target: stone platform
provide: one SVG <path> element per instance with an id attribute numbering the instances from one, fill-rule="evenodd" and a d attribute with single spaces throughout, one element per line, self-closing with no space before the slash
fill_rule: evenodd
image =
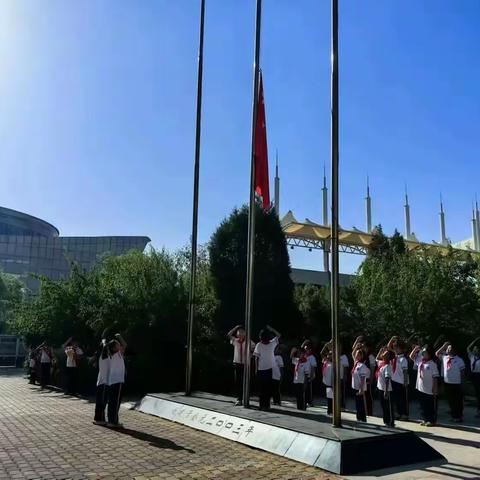
<path id="1" fill-rule="evenodd" d="M 235 407 L 231 397 L 196 392 L 188 397 L 182 393 L 160 394 L 148 394 L 142 400 L 138 410 L 144 413 L 153 415 L 238 442 L 335 473 L 345 475 L 416 463 L 442 464 L 446 459 L 411 431 L 345 420 L 341 428 L 332 427 L 330 417 L 318 412 L 305 412 L 283 407 L 276 407 L 267 412 L 260 411 L 252 401 L 251 408 Z"/>

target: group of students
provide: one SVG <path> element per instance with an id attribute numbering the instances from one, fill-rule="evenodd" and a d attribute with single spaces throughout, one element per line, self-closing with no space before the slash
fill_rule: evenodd
<path id="1" fill-rule="evenodd" d="M 119 421 L 119 411 L 126 374 L 124 355 L 127 344 L 120 334 L 116 334 L 113 339 L 103 338 L 97 351 L 92 359 L 98 366 L 98 373 L 96 385 L 96 399 L 94 419 L 94 423 L 100 425 L 107 425 L 113 427 L 122 427 Z M 43 389 L 51 384 L 51 374 L 56 362 L 53 349 L 44 341 L 39 347 L 30 349 L 28 365 L 30 384 L 35 384 L 38 378 Z M 84 354 L 78 343 L 73 338 L 69 338 L 62 346 L 66 360 L 66 369 L 65 394 L 76 395 L 77 373 L 80 362 Z"/>
<path id="2" fill-rule="evenodd" d="M 437 401 L 441 384 L 448 402 L 452 419 L 455 423 L 463 421 L 463 385 L 465 378 L 466 364 L 449 341 L 436 350 L 428 345 L 414 345 L 411 351 L 407 352 L 407 342 L 396 335 L 374 355 L 365 338 L 361 336 L 355 340 L 352 349 L 353 367 L 345 353 L 340 356 L 341 405 L 344 409 L 349 377 L 351 377 L 351 390 L 354 394 L 357 420 L 365 422 L 373 413 L 373 398 L 378 395 L 382 409 L 384 425 L 391 427 L 395 426 L 395 419 L 409 420 L 410 362 L 413 366 L 416 395 L 421 406 L 422 426 L 434 426 L 437 420 Z M 270 398 L 277 405 L 281 404 L 280 385 L 284 363 L 279 342 L 280 333 L 268 326 L 260 332 L 260 341 L 256 344 L 252 341 L 248 349 L 245 340 L 245 332 L 242 326 L 236 326 L 227 334 L 234 349 L 234 365 L 236 404 L 242 405 L 244 364 L 253 354 L 258 382 L 260 410 L 270 409 Z M 291 349 L 290 357 L 293 367 L 293 385 L 298 409 L 303 410 L 313 405 L 313 383 L 317 375 L 318 366 L 312 343 L 307 340 L 300 347 Z M 334 391 L 333 384 L 332 342 L 330 340 L 321 350 L 321 377 L 327 400 L 327 415 L 332 413 Z M 467 347 L 471 376 L 477 400 L 477 417 L 480 417 L 480 336 Z"/>

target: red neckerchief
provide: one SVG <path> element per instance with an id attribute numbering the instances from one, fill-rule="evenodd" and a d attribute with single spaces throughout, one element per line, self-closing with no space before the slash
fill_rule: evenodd
<path id="1" fill-rule="evenodd" d="M 420 379 L 421 377 L 422 379 L 424 375 L 424 371 L 425 365 L 430 361 L 423 358 L 422 359 L 419 368 Z"/>
<path id="2" fill-rule="evenodd" d="M 270 340 L 261 340 L 261 342 L 262 344 L 267 345 L 271 343 Z"/>
<path id="3" fill-rule="evenodd" d="M 381 370 L 384 366 L 388 365 L 389 362 L 383 360 L 379 362 L 378 367 L 375 373 L 375 374 L 377 381 L 380 375 L 381 371 Z"/>
<path id="4" fill-rule="evenodd" d="M 237 342 L 240 344 L 240 363 L 243 364 L 244 364 L 244 346 L 242 345 L 245 341 L 245 337 L 242 338 L 236 337 Z"/>
<path id="5" fill-rule="evenodd" d="M 298 359 L 298 361 L 295 366 L 295 374 L 297 374 L 300 367 L 300 364 L 306 363 L 307 361 L 307 359 L 305 355 L 303 353 Z"/>
<path id="6" fill-rule="evenodd" d="M 397 367 L 397 356 L 395 356 L 395 357 L 392 361 L 392 373 L 395 374 Z"/>
<path id="7" fill-rule="evenodd" d="M 447 370 L 451 368 L 452 364 L 452 361 L 454 357 L 448 356 L 446 366 Z"/>
<path id="8" fill-rule="evenodd" d="M 355 360 L 354 365 L 352 369 L 351 374 L 354 375 L 356 369 L 359 364 L 363 362 L 360 362 L 356 361 Z"/>

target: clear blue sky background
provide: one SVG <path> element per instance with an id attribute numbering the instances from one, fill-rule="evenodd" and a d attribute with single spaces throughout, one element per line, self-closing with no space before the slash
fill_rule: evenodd
<path id="1" fill-rule="evenodd" d="M 149 234 L 154 246 L 172 249 L 185 245 L 190 236 L 199 0 L 114 0 L 71 2 L 60 0 L 3 0 L 0 4 L 0 205 L 34 214 L 57 225 L 64 235 Z M 371 175 L 374 223 L 382 223 L 387 233 L 403 226 L 403 190 L 406 181 L 410 190 L 413 230 L 421 240 L 438 239 L 438 197 L 442 190 L 447 214 L 447 234 L 455 241 L 468 237 L 471 200 L 479 189 L 480 61 L 480 2 L 473 0 L 392 0 L 387 2 L 342 0 L 340 12 L 340 59 L 341 225 L 364 227 L 365 176 Z M 330 2 L 313 0 L 264 0 L 262 57 L 272 175 L 275 148 L 279 149 L 282 184 L 281 211 L 293 210 L 297 218 L 320 219 L 322 167 L 329 162 L 330 44 Z M 206 242 L 220 220 L 248 198 L 254 12 L 254 0 L 207 0 L 199 241 Z M 298 252 L 291 257 L 295 266 L 320 268 L 321 254 Z M 342 259 L 343 271 L 355 269 L 356 259 Z"/>

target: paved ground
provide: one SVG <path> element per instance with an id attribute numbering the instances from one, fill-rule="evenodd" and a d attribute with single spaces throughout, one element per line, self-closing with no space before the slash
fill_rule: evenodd
<path id="1" fill-rule="evenodd" d="M 84 400 L 67 397 L 59 393 L 31 386 L 21 377 L 7 374 L 0 369 L 0 479 L 73 479 L 214 479 L 218 480 L 291 479 L 332 479 L 338 477 L 307 466 L 241 445 L 173 423 L 132 411 L 122 410 L 121 417 L 126 429 L 122 431 L 116 431 L 92 425 L 93 405 Z"/>

